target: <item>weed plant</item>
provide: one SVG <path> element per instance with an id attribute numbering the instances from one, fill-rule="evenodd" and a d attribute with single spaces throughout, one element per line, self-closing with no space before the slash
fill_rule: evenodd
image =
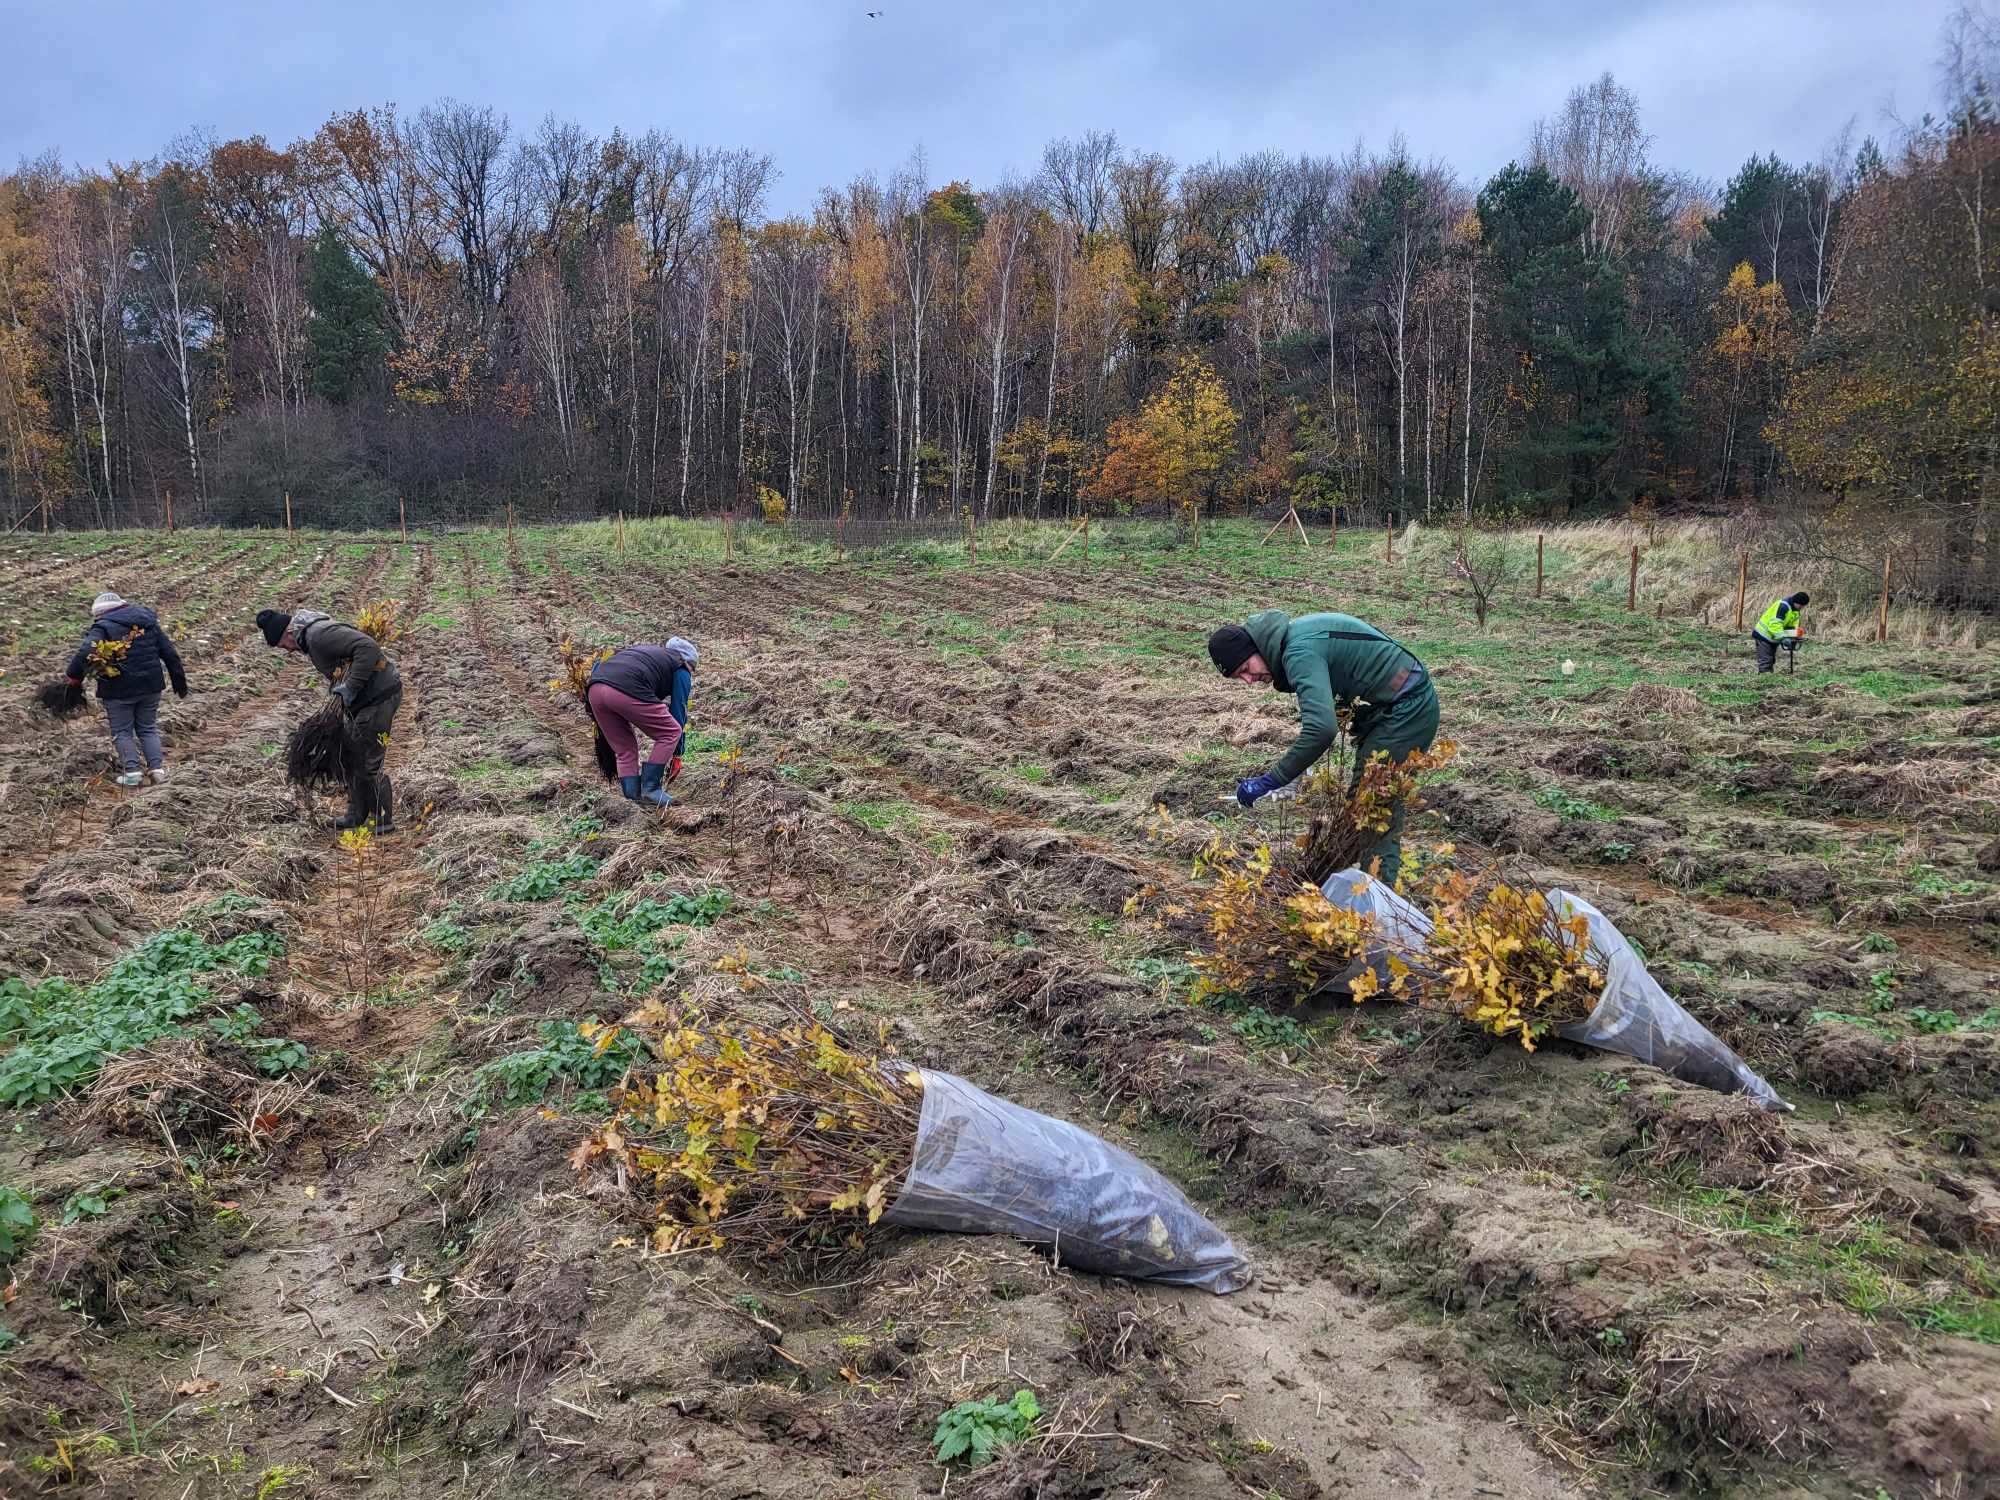
<path id="1" fill-rule="evenodd" d="M 215 997 L 196 977 L 222 968 L 253 977 L 264 974 L 284 946 L 276 934 L 253 932 L 213 945 L 191 930 L 173 929 L 154 935 L 111 966 L 99 980 L 85 987 L 55 978 L 34 985 L 16 976 L 0 983 L 0 1039 L 12 1043 L 0 1057 L 0 1103 L 18 1106 L 44 1101 L 85 1085 L 95 1077 L 108 1055 L 130 1051 L 163 1036 L 185 1034 L 182 1025 L 212 1003 Z"/>
<path id="2" fill-rule="evenodd" d="M 550 1019 L 540 1025 L 541 1047 L 513 1053 L 483 1064 L 474 1074 L 473 1089 L 461 1112 L 477 1120 L 498 1110 L 538 1102 L 559 1086 L 599 1091 L 614 1086 L 630 1067 L 644 1059 L 644 1049 L 637 1039 L 619 1033 L 601 1048 L 577 1023 Z M 595 1017 L 583 1025 L 595 1027 Z"/>

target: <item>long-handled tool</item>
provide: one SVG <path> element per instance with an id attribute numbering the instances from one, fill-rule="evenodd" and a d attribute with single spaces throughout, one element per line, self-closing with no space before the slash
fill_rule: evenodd
<path id="1" fill-rule="evenodd" d="M 1787 638 L 1780 643 L 1786 654 L 1788 665 L 1788 675 L 1795 675 L 1796 669 L 1796 655 L 1799 642 L 1796 638 Z"/>

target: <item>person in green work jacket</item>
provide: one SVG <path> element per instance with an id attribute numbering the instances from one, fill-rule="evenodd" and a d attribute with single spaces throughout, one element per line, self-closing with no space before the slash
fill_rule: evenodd
<path id="1" fill-rule="evenodd" d="M 1809 602 L 1809 595 L 1803 591 L 1778 599 L 1769 605 L 1752 629 L 1758 674 L 1774 672 L 1779 640 L 1796 639 L 1801 635 L 1800 612 Z"/>
<path id="2" fill-rule="evenodd" d="M 1319 612 L 1294 618 L 1282 611 L 1268 610 L 1251 615 L 1242 626 L 1226 625 L 1215 631 L 1208 642 L 1212 661 L 1224 677 L 1298 696 L 1302 728 L 1292 745 L 1269 771 L 1240 782 L 1235 795 L 1244 808 L 1304 773 L 1332 744 L 1338 732 L 1338 710 L 1352 709 L 1350 729 L 1358 745 L 1351 790 L 1375 752 L 1385 752 L 1393 764 L 1434 744 L 1440 717 L 1439 702 L 1425 665 L 1402 644 L 1352 615 Z M 1399 802 L 1383 835 L 1371 852 L 1377 878 L 1393 886 L 1400 871 L 1404 810 Z"/>

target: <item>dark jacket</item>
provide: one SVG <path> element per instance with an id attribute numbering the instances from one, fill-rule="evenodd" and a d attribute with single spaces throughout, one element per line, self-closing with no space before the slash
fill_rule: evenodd
<path id="1" fill-rule="evenodd" d="M 1271 610 L 1252 615 L 1244 625 L 1273 674 L 1275 690 L 1298 695 L 1301 719 L 1299 736 L 1269 774 L 1286 785 L 1312 765 L 1332 744 L 1338 732 L 1337 708 L 1360 700 L 1379 706 L 1391 702 L 1397 675 L 1407 671 L 1423 672 L 1422 663 L 1402 645 L 1359 619 L 1342 614 L 1318 613 L 1293 618 L 1281 611 Z"/>
<path id="2" fill-rule="evenodd" d="M 358 627 L 330 620 L 315 620 L 304 628 L 297 645 L 329 683 L 342 681 L 353 684 L 349 712 L 356 712 L 382 699 L 401 684 L 397 668 L 383 647 Z"/>
<path id="3" fill-rule="evenodd" d="M 69 664 L 66 675 L 80 681 L 88 675 L 91 650 L 100 641 L 128 640 L 130 644 L 116 676 L 98 678 L 96 692 L 100 699 L 127 701 L 161 693 L 170 674 L 176 694 L 186 696 L 187 688 L 183 665 L 175 647 L 150 609 L 129 603 L 96 618 Z"/>
<path id="4" fill-rule="evenodd" d="M 593 684 L 603 683 L 643 703 L 668 703 L 678 723 L 685 723 L 686 704 L 691 687 L 690 663 L 681 653 L 659 645 L 635 644 L 623 648 L 595 666 L 590 679 Z"/>

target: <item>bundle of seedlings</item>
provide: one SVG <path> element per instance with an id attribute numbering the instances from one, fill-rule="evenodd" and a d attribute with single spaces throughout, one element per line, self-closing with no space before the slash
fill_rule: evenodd
<path id="1" fill-rule="evenodd" d="M 1328 761 L 1306 775 L 1299 798 L 1306 825 L 1295 837 L 1244 845 L 1214 834 L 1194 860 L 1193 875 L 1202 885 L 1191 906 L 1204 942 L 1193 964 L 1199 976 L 1196 999 L 1225 992 L 1247 998 L 1299 1002 L 1338 983 L 1375 941 L 1368 917 L 1328 901 L 1320 888 L 1339 870 L 1360 867 L 1388 828 L 1397 803 L 1417 808 L 1420 779 L 1452 761 L 1457 749 L 1449 740 L 1393 765 L 1379 751 L 1364 768 L 1351 794 L 1341 791 L 1339 765 Z M 1170 828 L 1171 820 L 1162 810 L 1158 820 Z"/>
<path id="2" fill-rule="evenodd" d="M 329 696 L 322 705 L 300 723 L 289 736 L 286 748 L 286 779 L 294 787 L 346 790 L 351 778 L 348 735 L 343 706 L 339 699 Z"/>
<path id="3" fill-rule="evenodd" d="M 675 1013 L 654 1003 L 626 1023 L 645 1036 L 655 1064 L 615 1094 L 615 1114 L 572 1153 L 571 1164 L 585 1175 L 613 1173 L 618 1184 L 649 1199 L 655 1250 L 735 1247 L 759 1257 L 818 1256 L 862 1248 L 861 1230 L 881 1219 L 911 1167 L 925 1086 L 918 1071 L 854 1052 L 807 1015 L 775 1029 Z M 603 1054 L 624 1028 L 583 1026 Z"/>
<path id="4" fill-rule="evenodd" d="M 85 689 L 80 682 L 71 682 L 66 677 L 47 680 L 37 689 L 36 700 L 43 709 L 57 719 L 66 719 L 81 711 L 86 705 Z"/>
<path id="5" fill-rule="evenodd" d="M 399 642 L 404 634 L 398 615 L 400 601 L 394 598 L 367 603 L 353 621 L 354 625 L 386 648 Z"/>
<path id="6" fill-rule="evenodd" d="M 1295 839 L 1282 845 L 1276 867 L 1288 882 L 1317 888 L 1340 870 L 1365 866 L 1372 850 L 1389 828 L 1398 802 L 1404 806 L 1406 819 L 1423 806 L 1420 791 L 1423 778 L 1449 765 L 1456 757 L 1456 742 L 1443 740 L 1427 751 L 1417 750 L 1393 764 L 1384 752 L 1377 751 L 1363 768 L 1351 793 L 1341 792 L 1336 765 L 1326 761 L 1306 775 L 1298 801 L 1307 825 Z"/>
<path id="7" fill-rule="evenodd" d="M 1397 998 L 1425 1010 L 1458 1015 L 1497 1038 L 1516 1036 L 1528 1052 L 1549 1034 L 1587 1020 L 1604 995 L 1607 964 L 1594 945 L 1589 920 L 1581 914 L 1567 915 L 1541 891 L 1466 876 L 1455 869 L 1440 868 L 1420 882 L 1418 893 L 1431 929 L 1420 951 L 1387 954 L 1388 982 L 1373 968 L 1352 979 L 1349 990 L 1356 1003 L 1377 998 Z"/>
<path id="8" fill-rule="evenodd" d="M 81 682 L 72 683 L 65 677 L 46 681 L 37 691 L 36 700 L 43 709 L 58 719 L 65 719 L 82 710 L 86 704 L 85 690 Z M 92 647 L 86 662 L 87 678 L 108 679 L 120 676 L 131 643 L 128 639 L 98 641 Z"/>
<path id="9" fill-rule="evenodd" d="M 594 668 L 614 654 L 612 649 L 607 647 L 593 653 L 577 646 L 570 636 L 565 635 L 557 649 L 560 671 L 548 683 L 551 695 L 557 699 L 573 698 L 592 721 L 594 758 L 601 777 L 608 782 L 616 780 L 618 776 L 615 755 L 589 711 L 588 690 Z"/>

